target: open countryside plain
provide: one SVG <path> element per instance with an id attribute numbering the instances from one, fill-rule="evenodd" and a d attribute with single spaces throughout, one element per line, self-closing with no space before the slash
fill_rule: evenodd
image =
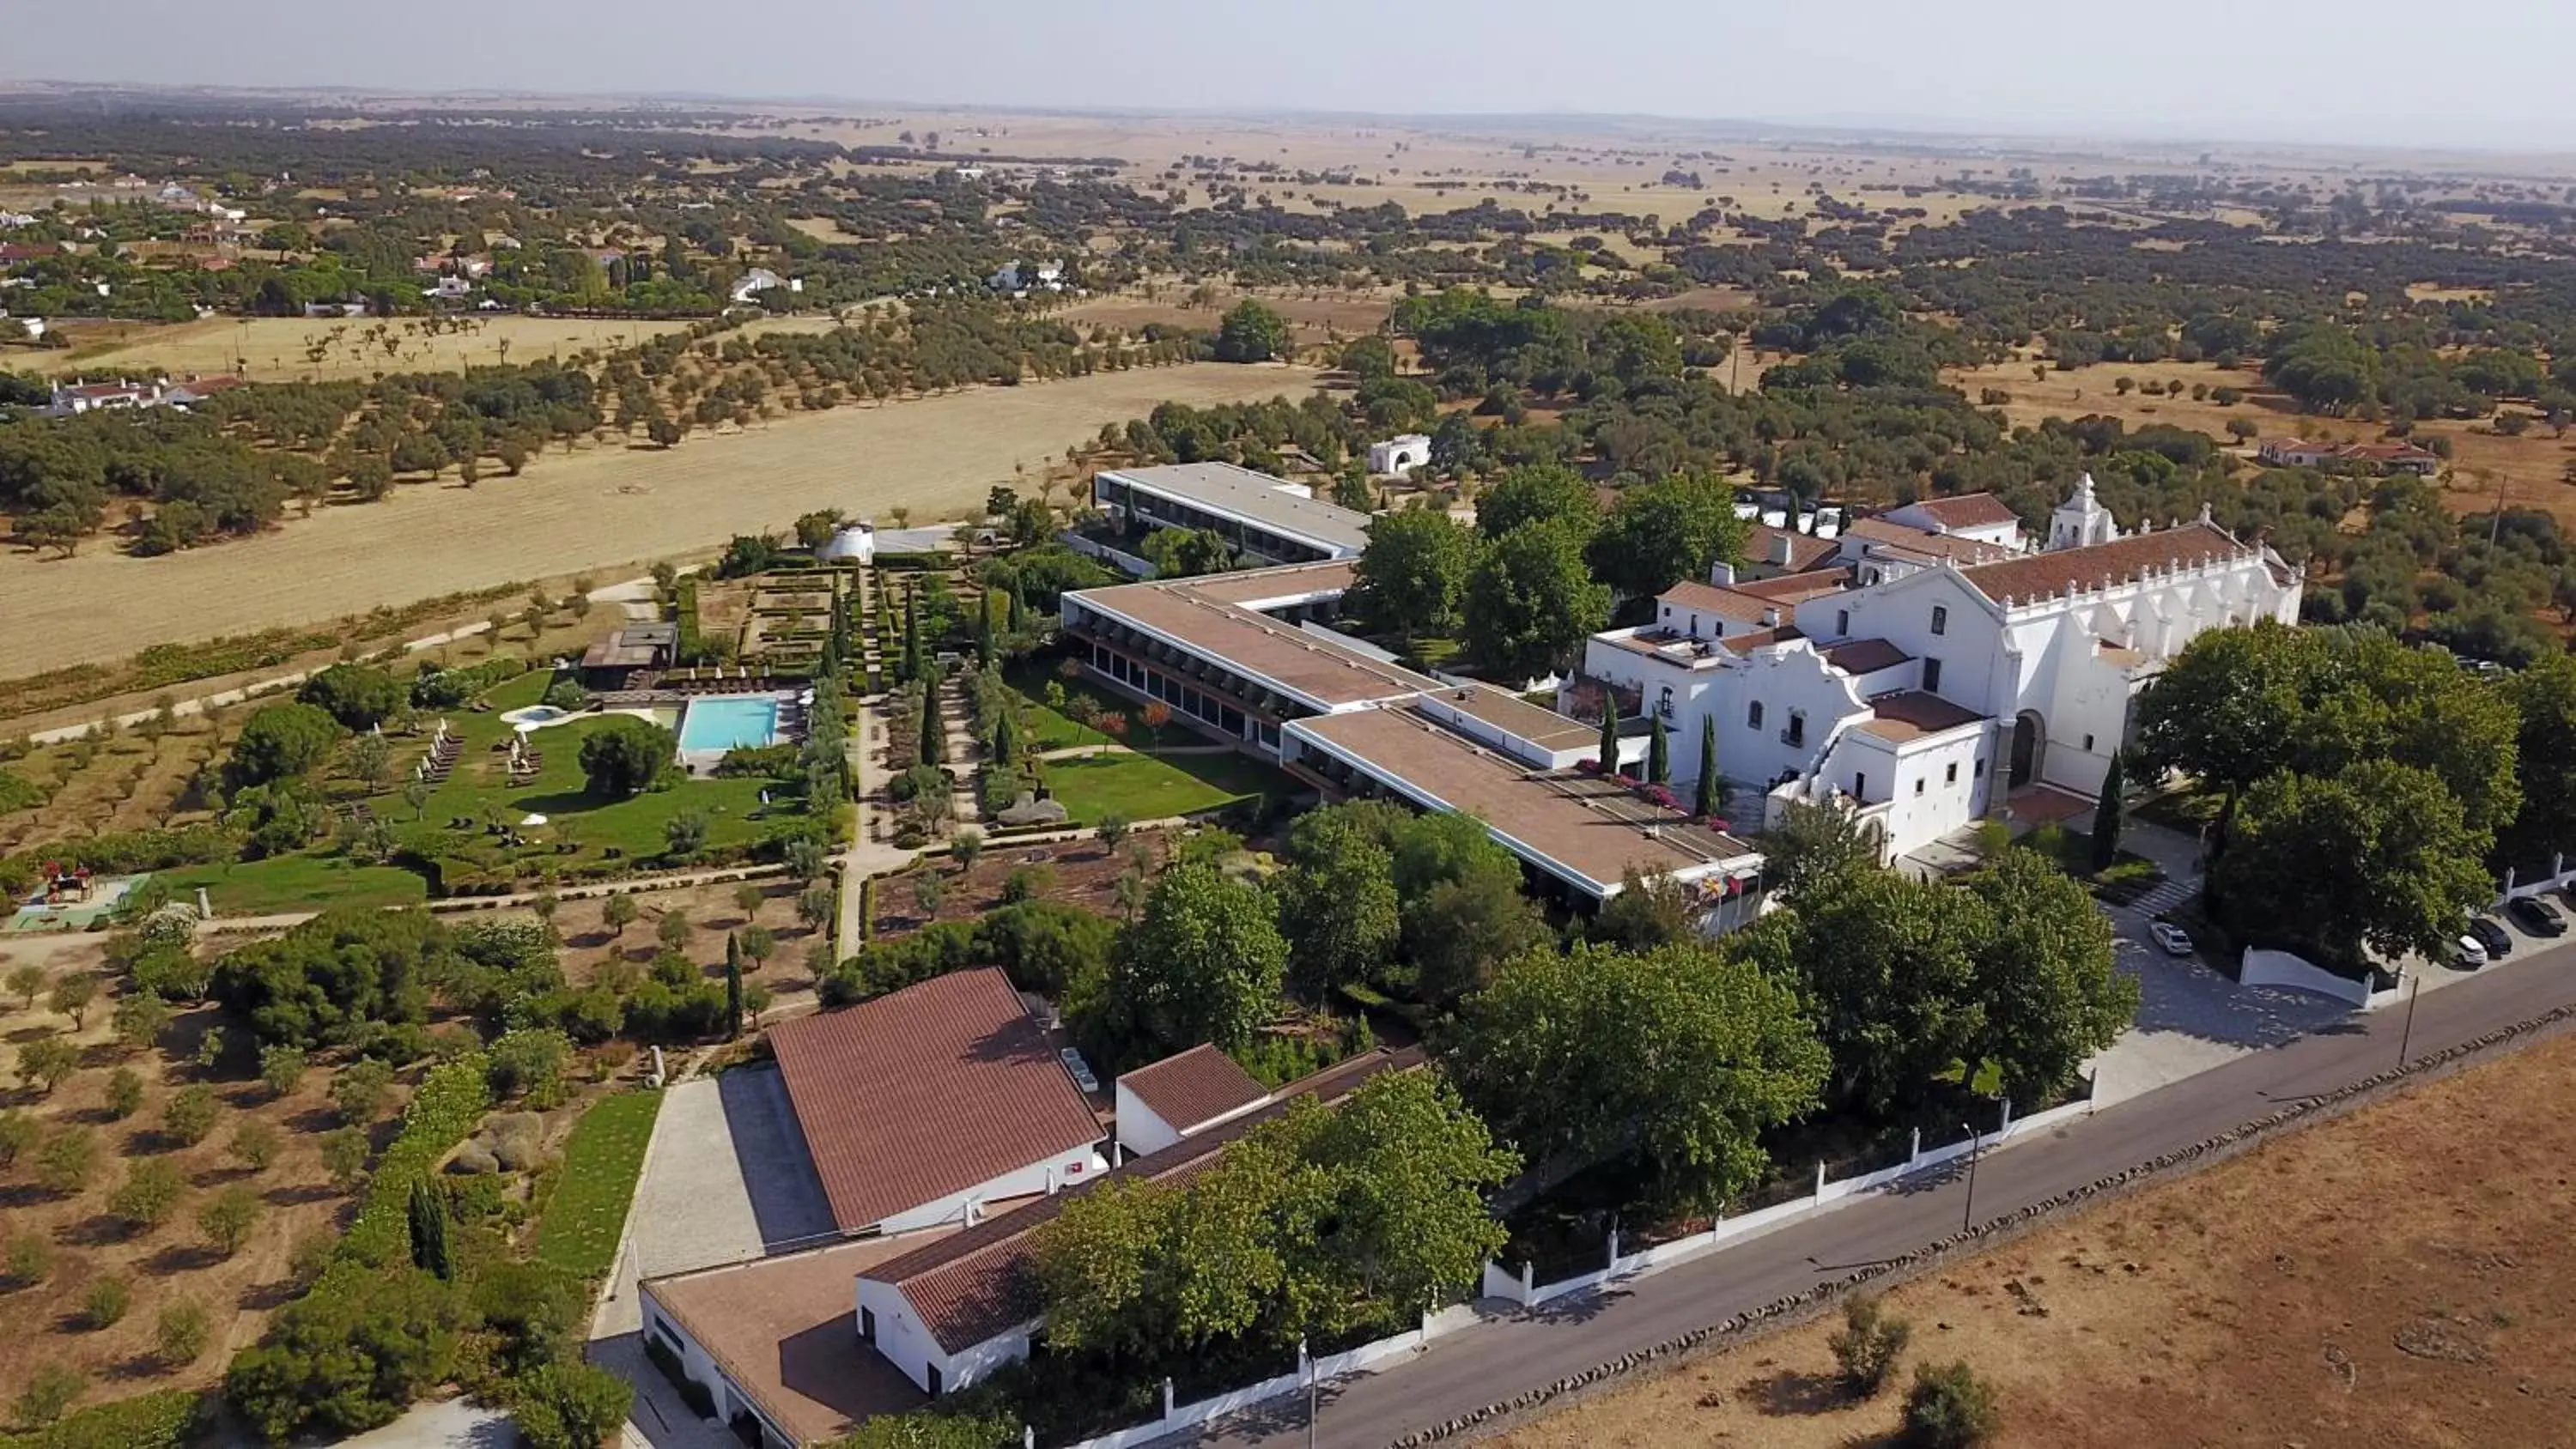
<path id="1" fill-rule="evenodd" d="M 2576 1150 L 2576 1123 L 2559 1107 L 2576 1088 L 2576 1038 L 2560 1036 L 2331 1123 L 2285 1137 L 2224 1165 L 2066 1220 L 1997 1251 L 1955 1263 L 1888 1295 L 1889 1310 L 1912 1321 L 1911 1362 L 1964 1360 L 1998 1389 L 2004 1424 L 1999 1449 L 2113 1449 L 2162 1444 L 2487 1446 L 2565 1444 L 2576 1417 L 2576 1255 L 2568 1254 L 2564 1226 L 2576 1200 L 2565 1165 Z M 1516 1430 L 1495 1442 L 1513 1449 L 1748 1445 L 1806 1449 L 1894 1443 L 1904 1379 L 1876 1400 L 1853 1402 L 1840 1392 L 1826 1339 L 1840 1321 L 1832 1317 L 1681 1366 Z"/>
<path id="2" fill-rule="evenodd" d="M 715 545 L 738 531 L 782 527 L 798 513 L 826 506 L 880 519 L 900 505 L 920 519 L 963 515 L 1024 464 L 1032 479 L 1067 448 L 1169 400 L 1201 405 L 1307 393 L 1317 375 L 1302 369 L 1210 363 L 1115 373 L 1013 388 L 985 388 L 887 405 L 796 415 L 734 435 L 698 436 L 669 451 L 614 446 L 548 456 L 520 478 L 404 487 L 376 503 L 327 508 L 248 540 L 144 560 L 96 543 L 66 561 L 17 552 L 0 556 L 0 673 L 19 674 L 128 654 L 143 647 L 336 616 L 477 587 L 625 565 Z"/>

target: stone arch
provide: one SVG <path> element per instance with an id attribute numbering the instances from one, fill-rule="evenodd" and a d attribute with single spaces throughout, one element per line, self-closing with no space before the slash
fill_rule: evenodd
<path id="1" fill-rule="evenodd" d="M 2016 789 L 2039 780 L 2043 769 L 2047 742 L 2043 717 L 2037 711 L 2023 711 L 2015 717 L 2008 760 L 2007 788 Z"/>

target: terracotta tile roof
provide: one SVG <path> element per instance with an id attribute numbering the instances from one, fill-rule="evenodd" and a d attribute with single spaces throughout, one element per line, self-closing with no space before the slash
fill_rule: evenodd
<path id="1" fill-rule="evenodd" d="M 1921 500 L 1914 506 L 1945 529 L 1952 529 L 2018 523 L 2019 515 L 1992 493 L 1979 492 L 1952 497 Z"/>
<path id="2" fill-rule="evenodd" d="M 1863 674 L 1893 667 L 1914 657 L 1888 640 L 1878 638 L 1852 640 L 1820 651 L 1828 663 L 1849 673 Z"/>
<path id="3" fill-rule="evenodd" d="M 1807 599 L 1843 590 L 1849 583 L 1841 571 L 1818 571 L 1740 582 L 1729 587 L 1690 581 L 1678 583 L 1658 596 L 1659 603 L 1738 622 L 1763 624 L 1768 614 L 1786 621 L 1794 605 Z"/>
<path id="4" fill-rule="evenodd" d="M 1104 1134 L 1039 1023 L 1029 1015 L 999 968 L 980 968 L 949 973 L 854 1007 L 790 1020 L 769 1035 L 797 1118 L 839 1228 L 850 1232 L 1096 1141 Z"/>
<path id="5" fill-rule="evenodd" d="M 1282 1087 L 1269 1105 L 1127 1164 L 1074 1190 L 1039 1199 L 1022 1208 L 992 1217 L 963 1231 L 863 1273 L 863 1278 L 899 1289 L 942 1350 L 955 1354 L 1039 1316 L 1042 1307 L 1029 1261 L 1030 1239 L 1035 1231 L 1058 1218 L 1069 1200 L 1114 1181 L 1171 1181 L 1197 1171 L 1215 1160 L 1224 1147 L 1285 1112 L 1294 1100 L 1309 1096 L 1326 1103 L 1336 1102 L 1382 1071 L 1416 1067 L 1424 1058 L 1419 1047 L 1393 1052 L 1381 1048 Z"/>
<path id="6" fill-rule="evenodd" d="M 1818 567 L 1831 557 L 1838 547 L 1838 541 L 1755 522 L 1748 531 L 1742 554 L 1750 565 L 1784 568 L 1790 572 L 1802 572 Z"/>
<path id="7" fill-rule="evenodd" d="M 1998 561 L 2016 556 L 2013 551 L 2002 546 L 1968 538 L 1927 531 L 1882 519 L 1856 520 L 1845 532 L 1846 537 L 1859 539 L 1871 545 L 1922 558 L 1929 562 L 1938 562 L 1942 557 L 1954 558 L 1964 565 Z"/>
<path id="8" fill-rule="evenodd" d="M 1266 1089 L 1230 1057 L 1210 1043 L 1120 1075 L 1116 1082 L 1176 1132 L 1184 1133 L 1233 1112 L 1261 1103 L 1269 1095 Z"/>
<path id="9" fill-rule="evenodd" d="M 1870 701 L 1874 717 L 1855 726 L 1864 732 L 1896 742 L 1902 742 L 1980 722 L 1984 717 L 1937 696 L 1919 691 L 1907 691 L 1879 697 Z"/>
<path id="10" fill-rule="evenodd" d="M 1799 640 L 1806 636 L 1794 626 L 1782 625 L 1777 627 L 1765 628 L 1726 637 L 1716 642 L 1727 651 L 1740 656 L 1748 655 L 1757 648 Z"/>
<path id="11" fill-rule="evenodd" d="M 2071 587 L 2091 588 L 2134 581 L 2145 572 L 2255 554 L 2224 530 L 2206 522 L 2195 522 L 2160 531 L 2136 534 L 2106 543 L 2020 556 L 2007 560 L 1963 569 L 1961 575 L 1991 600 L 2026 603 L 2063 594 Z"/>

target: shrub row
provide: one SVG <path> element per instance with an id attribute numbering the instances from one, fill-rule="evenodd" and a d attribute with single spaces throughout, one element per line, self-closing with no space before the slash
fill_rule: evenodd
<path id="1" fill-rule="evenodd" d="M 0 1434 L 0 1449 L 176 1449 L 193 1439 L 205 1419 L 202 1396 L 187 1390 L 166 1390 L 95 1405 L 76 1411 L 44 1429 L 18 1434 Z"/>
<path id="2" fill-rule="evenodd" d="M 490 1105 L 486 1056 L 476 1051 L 430 1069 L 406 1109 L 400 1130 L 371 1174 L 363 1206 L 341 1245 L 343 1258 L 380 1266 L 403 1253 L 410 1237 L 406 1213 L 413 1185 L 427 1176 L 447 1153 L 470 1133 Z"/>
<path id="3" fill-rule="evenodd" d="M 1480 1430 L 1647 1366 L 1751 1336 L 1812 1316 L 1864 1285 L 1886 1278 L 1912 1278 L 1962 1250 L 1979 1251 L 2026 1231 L 2061 1212 L 2129 1191 L 2181 1170 L 2211 1165 L 2312 1117 L 2338 1115 L 2412 1077 L 2437 1073 L 2503 1044 L 2576 1019 L 2574 1004 L 2507 1026 L 2326 1093 L 2301 1100 L 2233 1128 L 1940 1239 L 1920 1249 L 1876 1263 L 1834 1280 L 1691 1331 L 1396 1438 L 1388 1449 L 1414 1449 Z"/>

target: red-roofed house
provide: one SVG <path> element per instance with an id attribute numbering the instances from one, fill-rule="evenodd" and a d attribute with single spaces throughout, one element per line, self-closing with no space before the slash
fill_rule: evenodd
<path id="1" fill-rule="evenodd" d="M 1143 1155 L 1162 1150 L 1185 1137 L 1266 1105 L 1271 1094 L 1230 1057 L 1212 1044 L 1202 1044 L 1177 1055 L 1122 1074 L 1115 1083 L 1116 1139 L 1127 1153 Z"/>
<path id="2" fill-rule="evenodd" d="M 2012 509 L 1991 493 L 1973 493 L 1944 498 L 1925 499 L 1880 514 L 1886 521 L 1932 533 L 1944 534 L 1992 544 L 2017 551 L 2025 546 L 2020 519 Z"/>
<path id="3" fill-rule="evenodd" d="M 976 1220 L 991 1203 L 1055 1192 L 1096 1175 L 1107 1166 L 1095 1150 L 1104 1133 L 1046 1029 L 1028 1012 L 1000 969 L 983 968 L 950 973 L 854 1007 L 796 1019 L 771 1030 L 770 1038 L 795 1114 L 837 1226 L 843 1234 L 895 1233 Z"/>

